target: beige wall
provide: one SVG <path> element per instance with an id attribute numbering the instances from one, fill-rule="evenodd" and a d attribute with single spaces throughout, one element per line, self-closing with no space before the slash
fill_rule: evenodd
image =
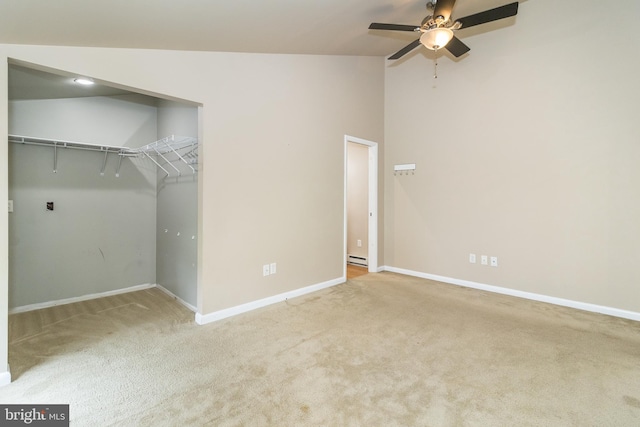
<path id="1" fill-rule="evenodd" d="M 341 277 L 343 270 L 343 219 L 344 135 L 348 134 L 376 141 L 383 140 L 383 97 L 384 71 L 382 58 L 333 56 L 275 55 L 2 45 L 0 49 L 0 59 L 4 62 L 9 58 L 79 74 L 180 100 L 202 103 L 201 118 L 202 165 L 200 169 L 199 268 L 199 311 L 204 314 Z M 6 211 L 0 210 L 0 267 L 0 294 L 7 295 Z M 0 67 L 0 133 L 7 134 L 7 112 L 6 67 Z M 0 372 L 6 360 L 6 304 L 0 304 Z M 6 139 L 1 139 L 4 148 L 0 152 L 0 198 L 7 199 Z M 278 274 L 262 278 L 262 264 L 277 262 Z"/>
<path id="2" fill-rule="evenodd" d="M 8 240 L 8 209 L 0 209 L 0 386 L 7 382 L 9 373 L 4 367 L 8 367 Z M 8 67 L 3 64 L 7 61 L 2 61 L 2 66 L 0 66 L 0 135 L 8 135 Z M 6 136 L 0 139 L 0 200 L 8 200 L 8 142 Z"/>
<path id="3" fill-rule="evenodd" d="M 640 312 L 640 168 L 639 117 L 640 107 L 640 33 L 635 25 L 640 6 L 630 0 L 616 3 L 614 38 L 603 37 L 601 2 L 593 1 L 563 1 L 539 0 L 522 2 L 516 24 L 485 33 L 467 36 L 461 31 L 457 35 L 473 49 L 468 56 L 455 62 L 448 57 L 440 58 L 438 80 L 432 79 L 433 61 L 421 52 L 386 68 L 385 85 L 386 202 L 385 262 L 389 266 L 621 309 Z M 469 253 L 499 257 L 497 269 L 468 263 Z M 396 163 L 417 163 L 416 176 L 394 177 L 390 166 Z"/>

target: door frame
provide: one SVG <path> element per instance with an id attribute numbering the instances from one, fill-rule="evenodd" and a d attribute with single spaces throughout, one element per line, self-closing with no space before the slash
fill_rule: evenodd
<path id="1" fill-rule="evenodd" d="M 360 144 L 368 147 L 368 209 L 369 213 L 368 220 L 368 272 L 378 272 L 378 143 L 349 135 L 344 135 L 344 209 L 343 248 L 343 275 L 346 279 L 347 247 L 347 192 L 348 144 L 353 143 Z"/>

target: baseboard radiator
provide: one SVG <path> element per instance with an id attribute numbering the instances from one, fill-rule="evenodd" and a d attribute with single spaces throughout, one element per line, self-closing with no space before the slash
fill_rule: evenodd
<path id="1" fill-rule="evenodd" d="M 347 263 L 350 264 L 354 265 L 367 267 L 368 266 L 368 262 L 367 257 L 358 256 L 349 254 L 347 256 Z"/>

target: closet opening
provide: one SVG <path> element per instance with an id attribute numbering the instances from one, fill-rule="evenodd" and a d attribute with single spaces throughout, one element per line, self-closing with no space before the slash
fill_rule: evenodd
<path id="1" fill-rule="evenodd" d="M 168 293 L 195 312 L 197 305 L 197 276 L 199 131 L 198 104 L 167 99 L 96 81 L 93 86 L 81 86 L 74 82 L 74 74 L 21 63 L 9 65 L 9 234 L 9 314 L 156 286 Z"/>

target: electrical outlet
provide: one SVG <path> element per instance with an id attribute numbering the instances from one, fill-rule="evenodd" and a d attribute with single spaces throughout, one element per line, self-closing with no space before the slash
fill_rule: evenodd
<path id="1" fill-rule="evenodd" d="M 358 239 L 357 242 L 357 247 L 362 247 L 362 240 Z"/>
<path id="2" fill-rule="evenodd" d="M 267 276 L 270 275 L 270 266 L 269 264 L 265 264 L 264 266 L 263 264 L 263 276 Z"/>
<path id="3" fill-rule="evenodd" d="M 276 267 L 276 263 L 271 263 L 269 267 L 270 267 L 270 274 L 275 274 L 277 270 Z"/>
<path id="4" fill-rule="evenodd" d="M 483 255 L 481 257 L 481 264 L 484 265 L 488 265 L 488 257 L 489 256 Z"/>
<path id="5" fill-rule="evenodd" d="M 497 267 L 498 265 L 498 258 L 494 256 L 493 255 L 490 259 L 490 265 L 493 267 Z"/>
<path id="6" fill-rule="evenodd" d="M 471 253 L 470 255 L 469 253 L 469 262 L 472 263 L 476 263 L 476 254 Z"/>

